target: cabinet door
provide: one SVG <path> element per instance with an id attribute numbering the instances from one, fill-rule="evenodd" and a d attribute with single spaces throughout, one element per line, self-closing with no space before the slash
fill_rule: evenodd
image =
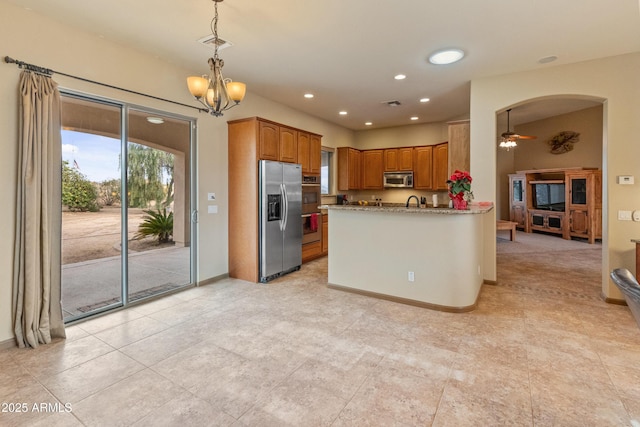
<path id="1" fill-rule="evenodd" d="M 279 126 L 272 124 L 273 123 L 260 122 L 259 129 L 259 134 L 260 138 L 259 145 L 259 157 L 263 160 L 271 160 L 278 161 L 280 152 L 279 147 Z"/>
<path id="2" fill-rule="evenodd" d="M 398 149 L 384 149 L 384 171 L 398 171 Z"/>
<path id="3" fill-rule="evenodd" d="M 396 170 L 405 171 L 409 171 L 413 170 L 413 148 L 409 147 L 405 147 L 407 148 L 402 148 L 398 149 L 397 163 L 398 169 Z"/>
<path id="4" fill-rule="evenodd" d="M 384 154 L 383 150 L 367 150 L 362 152 L 363 177 L 362 188 L 365 189 L 383 189 L 383 158 Z"/>
<path id="5" fill-rule="evenodd" d="M 328 254 L 328 225 L 329 227 L 328 220 L 328 214 L 324 214 L 323 216 L 322 214 L 322 252 L 326 254 L 327 252 Z"/>
<path id="6" fill-rule="evenodd" d="M 589 203 L 588 190 L 588 186 L 589 182 L 587 176 L 569 176 L 569 206 L 585 206 Z"/>
<path id="7" fill-rule="evenodd" d="M 360 163 L 360 154 L 359 150 L 347 147 L 340 147 L 337 149 L 338 157 L 338 190 L 340 191 L 355 190 L 360 189 L 360 176 L 361 172 Z"/>
<path id="8" fill-rule="evenodd" d="M 279 158 L 281 162 L 297 163 L 297 132 L 292 129 L 284 127 L 280 127 L 279 132 L 279 138 L 280 154 Z"/>
<path id="9" fill-rule="evenodd" d="M 309 161 L 309 172 L 312 174 L 321 174 L 321 136 L 312 134 L 310 136 Z"/>
<path id="10" fill-rule="evenodd" d="M 570 232 L 573 233 L 587 235 L 589 232 L 589 225 L 588 212 L 581 210 L 571 210 L 569 218 Z"/>
<path id="11" fill-rule="evenodd" d="M 433 155 L 432 146 L 422 146 L 413 148 L 413 153 L 414 189 L 424 189 L 428 190 L 432 189 L 432 183 L 433 173 L 432 169 Z"/>
<path id="12" fill-rule="evenodd" d="M 297 163 L 300 163 L 302 167 L 302 173 L 306 174 L 310 173 L 310 143 L 309 134 L 302 132 L 298 132 L 297 136 L 298 152 L 298 156 Z"/>
<path id="13" fill-rule="evenodd" d="M 516 223 L 518 228 L 525 228 L 526 218 L 526 211 L 525 207 L 520 205 L 512 206 L 510 220 Z"/>
<path id="14" fill-rule="evenodd" d="M 448 143 L 444 143 L 434 146 L 433 159 L 433 190 L 448 190 L 447 181 L 449 177 L 448 170 Z"/>

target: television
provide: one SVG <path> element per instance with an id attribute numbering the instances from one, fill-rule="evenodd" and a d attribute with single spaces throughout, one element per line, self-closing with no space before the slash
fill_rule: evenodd
<path id="1" fill-rule="evenodd" d="M 533 199 L 534 209 L 557 211 L 565 211 L 565 183 L 537 183 L 533 185 L 534 195 L 533 193 Z"/>

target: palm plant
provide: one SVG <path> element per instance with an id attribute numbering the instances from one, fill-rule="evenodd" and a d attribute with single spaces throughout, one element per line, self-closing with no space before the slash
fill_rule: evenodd
<path id="1" fill-rule="evenodd" d="M 146 214 L 143 218 L 143 222 L 138 226 L 138 231 L 134 236 L 135 239 L 141 239 L 149 236 L 153 236 L 157 239 L 159 244 L 168 242 L 172 239 L 173 231 L 173 213 L 171 212 L 167 214 L 166 207 L 161 210 L 142 210 Z"/>

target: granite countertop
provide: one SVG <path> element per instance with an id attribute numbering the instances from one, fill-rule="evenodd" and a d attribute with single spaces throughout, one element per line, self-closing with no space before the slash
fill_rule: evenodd
<path id="1" fill-rule="evenodd" d="M 376 212 L 403 213 L 422 214 L 442 214 L 447 215 L 470 214 L 483 214 L 493 210 L 493 203 L 490 204 L 470 204 L 468 210 L 458 210 L 446 207 L 440 207 L 434 208 L 432 207 L 420 208 L 413 206 L 407 208 L 404 204 L 385 204 L 382 206 L 352 204 L 348 205 L 321 205 L 318 209 L 359 211 Z"/>

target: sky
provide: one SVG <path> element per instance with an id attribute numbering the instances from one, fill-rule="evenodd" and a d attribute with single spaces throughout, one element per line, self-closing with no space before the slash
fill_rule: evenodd
<path id="1" fill-rule="evenodd" d="M 78 170 L 87 177 L 90 181 L 97 182 L 101 182 L 107 180 L 120 178 L 119 160 L 121 140 L 96 135 L 66 130 L 62 130 L 62 159 L 68 161 L 70 166 L 74 167 L 74 159 L 77 164 Z"/>

